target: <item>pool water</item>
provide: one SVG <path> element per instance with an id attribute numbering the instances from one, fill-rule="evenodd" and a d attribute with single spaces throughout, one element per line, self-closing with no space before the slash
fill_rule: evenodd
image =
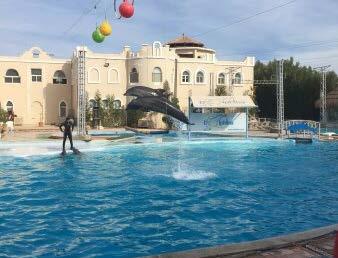
<path id="1" fill-rule="evenodd" d="M 316 143 L 309 145 L 298 145 L 289 141 L 267 140 L 229 140 L 215 141 L 197 140 L 192 142 L 182 141 L 158 143 L 92 146 L 80 156 L 68 155 L 64 159 L 53 151 L 44 151 L 44 155 L 18 156 L 0 154 L 0 253 L 5 256 L 50 257 L 134 257 L 253 240 L 301 231 L 338 223 L 338 143 Z"/>

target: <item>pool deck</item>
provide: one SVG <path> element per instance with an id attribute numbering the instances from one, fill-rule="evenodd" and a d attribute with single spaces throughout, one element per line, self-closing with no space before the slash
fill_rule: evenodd
<path id="1" fill-rule="evenodd" d="M 51 137 L 52 139 L 57 140 L 61 139 L 62 135 L 57 126 L 46 126 L 42 127 L 24 126 L 16 126 L 13 134 L 7 134 L 3 135 L 0 141 L 27 141 L 41 139 L 41 140 L 46 139 Z M 107 128 L 100 131 L 104 132 L 122 132 L 127 130 L 139 133 L 146 134 L 164 134 L 168 132 L 167 130 L 137 129 L 137 130 L 127 127 L 125 128 Z M 251 130 L 249 133 L 249 138 L 263 138 L 278 139 L 278 133 L 272 133 L 264 131 Z M 98 137 L 94 136 L 91 137 L 92 140 L 107 140 L 112 141 L 111 136 L 102 135 Z M 322 136 L 320 141 L 338 141 L 338 136 L 330 137 L 326 136 Z M 223 135 L 223 137 L 243 137 L 243 135 Z"/>
<path id="2" fill-rule="evenodd" d="M 223 257 L 230 258 L 256 258 L 289 257 L 293 258 L 314 257 L 334 257 L 334 245 L 338 230 L 338 224 L 330 226 L 319 228 L 312 230 L 294 234 L 249 242 L 236 244 L 224 245 L 208 248 L 197 249 L 188 251 L 164 254 L 152 256 L 148 256 L 148 258 L 197 258 L 195 257 L 212 258 L 216 257 L 219 258 Z"/>

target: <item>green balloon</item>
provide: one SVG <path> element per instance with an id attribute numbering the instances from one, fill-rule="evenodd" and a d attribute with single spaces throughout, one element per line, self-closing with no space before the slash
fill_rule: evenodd
<path id="1" fill-rule="evenodd" d="M 102 35 L 98 27 L 92 34 L 92 39 L 97 43 L 102 43 L 104 41 L 105 37 L 106 36 Z"/>

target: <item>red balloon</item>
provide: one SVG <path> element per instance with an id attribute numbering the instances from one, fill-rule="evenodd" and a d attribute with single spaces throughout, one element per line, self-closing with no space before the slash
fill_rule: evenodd
<path id="1" fill-rule="evenodd" d="M 133 4 L 128 1 L 130 0 L 123 0 L 123 2 L 119 7 L 119 11 L 121 16 L 125 18 L 129 18 L 133 16 L 134 12 L 134 8 Z"/>

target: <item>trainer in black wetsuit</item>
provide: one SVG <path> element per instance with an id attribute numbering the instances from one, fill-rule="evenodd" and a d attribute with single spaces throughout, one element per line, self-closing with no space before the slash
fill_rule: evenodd
<path id="1" fill-rule="evenodd" d="M 72 132 L 74 128 L 74 120 L 72 118 L 68 117 L 67 117 L 65 121 L 62 123 L 61 123 L 59 127 L 62 132 L 64 133 L 63 138 L 63 152 L 65 152 L 65 145 L 67 137 L 68 137 L 70 142 L 71 148 L 69 149 L 73 150 L 74 149 L 73 145 L 72 136 Z M 64 130 L 61 128 L 64 127 Z"/>

